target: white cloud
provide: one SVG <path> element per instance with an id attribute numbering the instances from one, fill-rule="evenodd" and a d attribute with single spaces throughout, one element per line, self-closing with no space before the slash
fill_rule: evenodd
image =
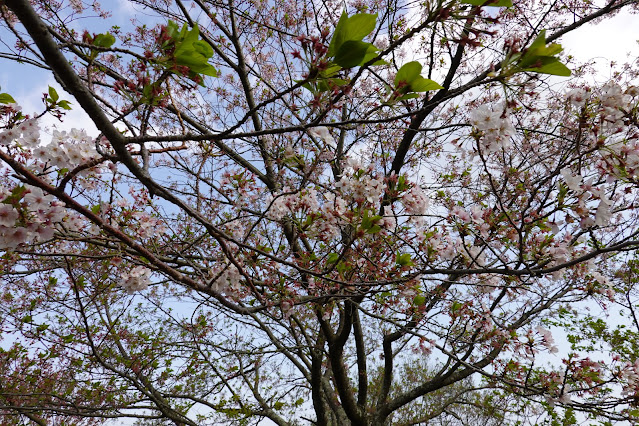
<path id="1" fill-rule="evenodd" d="M 637 15 L 623 12 L 611 18 L 596 24 L 589 24 L 562 37 L 561 43 L 567 53 L 572 55 L 580 61 L 595 60 L 599 77 L 606 79 L 610 77 L 610 61 L 616 61 L 619 65 L 629 60 L 628 56 L 629 52 L 631 61 L 639 56 L 639 28 Z"/>
<path id="2" fill-rule="evenodd" d="M 82 109 L 72 96 L 63 90 L 53 78 L 45 72 L 42 79 L 37 84 L 14 95 L 15 100 L 22 106 L 23 113 L 28 114 L 39 113 L 43 111 L 44 107 L 42 100 L 43 93 L 47 92 L 49 86 L 53 87 L 57 92 L 60 98 L 70 101 L 72 109 L 62 118 L 62 122 L 50 114 L 45 114 L 40 121 L 40 126 L 46 134 L 55 129 L 60 130 L 69 130 L 73 128 L 84 129 L 90 136 L 97 136 L 99 132 L 87 114 Z"/>

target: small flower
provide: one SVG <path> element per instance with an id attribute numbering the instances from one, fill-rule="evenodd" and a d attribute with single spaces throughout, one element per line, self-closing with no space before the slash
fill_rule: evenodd
<path id="1" fill-rule="evenodd" d="M 595 221 L 595 225 L 600 226 L 604 226 L 608 224 L 612 216 L 612 213 L 610 209 L 611 203 L 609 200 L 602 199 L 600 202 L 596 212 Z"/>
<path id="2" fill-rule="evenodd" d="M 568 187 L 568 188 L 574 191 L 579 191 L 581 188 L 581 184 L 583 179 L 581 175 L 577 175 L 573 174 L 569 168 L 564 168 L 559 171 Z"/>
<path id="3" fill-rule="evenodd" d="M 8 227 L 13 227 L 16 221 L 19 217 L 18 211 L 15 210 L 11 205 L 5 204 L 0 204 L 0 225 Z"/>
<path id="4" fill-rule="evenodd" d="M 329 146 L 335 150 L 337 146 L 335 140 L 327 127 L 317 127 L 309 130 L 309 134 L 315 138 L 321 139 Z"/>

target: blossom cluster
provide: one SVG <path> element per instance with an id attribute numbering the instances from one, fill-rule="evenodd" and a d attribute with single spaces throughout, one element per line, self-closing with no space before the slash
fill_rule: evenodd
<path id="1" fill-rule="evenodd" d="M 536 332 L 539 333 L 542 338 L 542 345 L 548 349 L 550 353 L 557 353 L 558 349 L 553 339 L 551 331 L 541 326 L 537 326 L 535 329 Z"/>
<path id="2" fill-rule="evenodd" d="M 28 119 L 16 126 L 0 132 L 0 146 L 8 146 L 15 142 L 19 146 L 26 148 L 35 148 L 39 143 L 40 133 L 40 129 L 36 119 Z"/>
<path id="3" fill-rule="evenodd" d="M 357 162 L 348 160 L 347 163 L 348 167 L 354 170 L 353 176 L 347 175 L 343 176 L 335 185 L 344 197 L 351 198 L 357 202 L 362 202 L 366 201 L 370 203 L 378 202 L 385 189 L 385 186 L 383 177 L 373 177 L 366 173 L 357 173 L 357 171 L 363 171 Z"/>
<path id="4" fill-rule="evenodd" d="M 274 220 L 281 220 L 287 215 L 300 211 L 312 212 L 319 210 L 319 203 L 317 197 L 317 191 L 312 188 L 296 193 L 286 189 L 279 195 L 274 198 L 268 213 L 269 217 Z"/>
<path id="5" fill-rule="evenodd" d="M 212 278 L 211 282 L 209 284 L 212 289 L 219 292 L 227 292 L 237 291 L 240 287 L 242 276 L 240 272 L 235 265 L 230 263 L 228 264 L 222 264 L 213 268 L 211 272 Z"/>
<path id="6" fill-rule="evenodd" d="M 606 195 L 601 187 L 594 187 L 592 178 L 585 182 L 580 174 L 574 172 L 570 169 L 566 167 L 559 170 L 564 182 L 569 189 L 577 194 L 578 198 L 575 210 L 579 212 L 581 219 L 580 224 L 582 228 L 587 228 L 594 225 L 599 226 L 606 226 L 610 221 L 612 217 L 612 202 Z M 587 205 L 587 201 L 593 199 L 599 200 L 593 219 L 590 215 L 590 210 Z"/>
<path id="7" fill-rule="evenodd" d="M 516 134 L 515 129 L 510 120 L 507 107 L 503 104 L 496 105 L 483 105 L 471 112 L 470 116 L 471 122 L 476 129 L 483 133 L 479 141 L 481 150 L 490 153 L 495 152 L 509 147 L 512 144 L 510 138 Z"/>
<path id="8" fill-rule="evenodd" d="M 637 360 L 633 363 L 626 363 L 621 370 L 619 374 L 621 380 L 626 382 L 621 394 L 623 397 L 629 396 L 635 396 L 639 391 L 639 360 Z"/>
<path id="9" fill-rule="evenodd" d="M 137 212 L 133 214 L 134 218 L 138 220 L 135 229 L 136 234 L 142 238 L 147 238 L 164 233 L 167 229 L 163 222 L 157 218 L 154 217 L 145 212 Z"/>
<path id="10" fill-rule="evenodd" d="M 96 150 L 94 140 L 83 130 L 73 129 L 69 132 L 63 131 L 53 131 L 52 139 L 50 143 L 44 146 L 40 146 L 33 150 L 34 156 L 44 163 L 48 163 L 61 169 L 66 168 L 71 169 L 80 165 L 101 157 Z"/>
<path id="11" fill-rule="evenodd" d="M 55 225 L 63 221 L 67 215 L 62 203 L 55 201 L 53 196 L 44 194 L 40 188 L 30 186 L 26 186 L 20 200 L 5 188 L 0 188 L 0 210 L 0 249 L 14 249 L 21 244 L 51 240 L 55 231 Z"/>
<path id="12" fill-rule="evenodd" d="M 129 271 L 123 273 L 120 279 L 119 284 L 127 293 L 132 294 L 136 292 L 141 291 L 147 288 L 150 283 L 151 270 L 143 266 L 136 266 Z"/>
<path id="13" fill-rule="evenodd" d="M 323 220 L 319 226 L 318 234 L 326 241 L 339 237 L 341 230 L 341 225 L 346 223 L 344 216 L 348 209 L 346 201 L 342 198 L 331 193 L 325 195 L 326 199 L 321 208 L 322 216 Z"/>
<path id="14" fill-rule="evenodd" d="M 335 140 L 331 134 L 328 128 L 324 127 L 317 127 L 309 130 L 309 134 L 315 138 L 318 138 L 322 140 L 330 147 L 334 149 L 337 147 Z"/>
<path id="15" fill-rule="evenodd" d="M 421 216 L 425 214 L 429 206 L 429 201 L 428 197 L 421 187 L 416 185 L 411 188 L 402 198 L 402 203 L 404 207 L 407 214 L 412 215 Z"/>

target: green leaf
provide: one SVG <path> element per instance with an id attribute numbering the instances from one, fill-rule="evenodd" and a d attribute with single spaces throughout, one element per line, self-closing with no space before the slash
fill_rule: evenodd
<path id="1" fill-rule="evenodd" d="M 394 81 L 395 86 L 398 87 L 402 81 L 409 84 L 418 77 L 420 76 L 422 70 L 422 66 L 418 61 L 413 61 L 403 65 L 398 71 Z"/>
<path id="2" fill-rule="evenodd" d="M 398 254 L 396 257 L 396 263 L 400 265 L 401 266 L 414 266 L 414 263 L 412 262 L 410 254 L 406 253 L 402 254 Z"/>
<path id="3" fill-rule="evenodd" d="M 394 81 L 395 86 L 398 91 L 403 94 L 406 94 L 410 92 L 422 92 L 443 89 L 443 87 L 434 81 L 421 76 L 422 66 L 419 62 L 413 61 L 403 65 L 400 69 L 399 69 Z M 395 100 L 403 100 L 417 97 L 419 96 L 413 96 L 405 97 L 403 96 Z"/>
<path id="4" fill-rule="evenodd" d="M 350 83 L 350 80 L 346 79 L 334 78 L 328 79 L 328 81 L 333 85 L 338 86 L 342 86 Z"/>
<path id="5" fill-rule="evenodd" d="M 21 186 L 16 186 L 11 192 L 11 193 L 4 201 L 4 203 L 9 203 L 18 202 L 20 201 L 27 190 L 25 186 L 23 185 L 19 185 Z"/>
<path id="6" fill-rule="evenodd" d="M 321 72 L 322 77 L 331 77 L 339 72 L 342 68 L 341 66 L 333 64 Z"/>
<path id="7" fill-rule="evenodd" d="M 419 98 L 420 96 L 419 94 L 415 93 L 410 93 L 397 98 L 396 97 L 396 101 L 400 101 L 405 100 Z"/>
<path id="8" fill-rule="evenodd" d="M 556 52 L 554 54 L 561 52 L 561 46 L 555 44 L 550 46 L 548 49 L 546 46 L 546 30 L 545 30 L 540 31 L 539 35 L 523 53 L 522 60 L 520 63 L 525 63 L 526 57 L 547 56 L 552 56 L 552 54 L 545 53 L 547 50 Z M 559 46 L 560 51 L 556 51 L 556 47 L 552 46 Z"/>
<path id="9" fill-rule="evenodd" d="M 421 76 L 414 80 L 410 84 L 410 91 L 421 92 L 443 89 L 443 86 L 432 80 L 421 77 Z"/>
<path id="10" fill-rule="evenodd" d="M 512 0 L 461 0 L 461 4 L 467 4 L 475 6 L 482 6 L 503 7 L 513 7 Z"/>
<path id="11" fill-rule="evenodd" d="M 48 89 L 49 96 L 54 103 L 55 103 L 59 100 L 59 96 L 57 92 L 53 87 L 49 86 Z"/>
<path id="12" fill-rule="evenodd" d="M 344 68 L 350 68 L 362 65 L 367 61 L 367 55 L 371 59 L 375 57 L 378 49 L 370 43 L 359 41 L 350 40 L 343 43 L 340 47 L 334 59 L 335 63 Z"/>
<path id="13" fill-rule="evenodd" d="M 537 68 L 531 68 L 523 69 L 523 71 L 526 71 L 539 73 L 552 75 L 563 76 L 567 77 L 571 75 L 571 70 L 563 64 L 557 60 L 552 62 L 548 63 Z"/>
<path id="14" fill-rule="evenodd" d="M 98 47 L 107 48 L 111 47 L 115 42 L 116 41 L 114 36 L 109 33 L 104 33 L 106 34 L 97 34 L 93 40 L 93 44 Z"/>
<path id="15" fill-rule="evenodd" d="M 339 256 L 340 257 L 338 253 L 331 253 L 328 255 L 327 262 L 328 263 L 335 263 L 339 260 Z"/>
<path id="16" fill-rule="evenodd" d="M 177 23 L 171 20 L 169 20 L 167 26 L 166 33 L 171 39 L 175 39 L 178 34 L 178 27 Z"/>
<path id="17" fill-rule="evenodd" d="M 341 45 L 335 57 L 335 63 L 341 67 L 346 68 L 351 68 L 362 65 L 377 56 L 377 48 L 370 43 L 366 43 L 365 41 L 360 41 L 350 40 Z"/>
<path id="18" fill-rule="evenodd" d="M 58 102 L 58 106 L 66 110 L 70 110 L 72 109 L 70 106 L 71 103 L 70 102 L 66 100 L 61 100 L 63 101 Z"/>
<path id="19" fill-rule="evenodd" d="M 373 226 L 365 232 L 368 234 L 375 234 L 380 232 L 382 228 L 378 225 L 373 225 Z"/>
<path id="20" fill-rule="evenodd" d="M 414 305 L 418 306 L 422 306 L 425 305 L 426 298 L 423 296 L 415 296 L 413 301 Z"/>
<path id="21" fill-rule="evenodd" d="M 16 103 L 13 97 L 6 93 L 0 93 L 0 104 Z"/>
<path id="22" fill-rule="evenodd" d="M 193 44 L 194 49 L 199 53 L 208 59 L 212 57 L 214 53 L 214 51 L 212 47 L 206 42 L 201 40 L 196 40 Z"/>
<path id="23" fill-rule="evenodd" d="M 377 14 L 356 14 L 349 18 L 344 10 L 341 16 L 329 45 L 328 52 L 328 57 L 334 57 L 345 42 L 350 41 L 361 41 L 375 29 Z"/>
<path id="24" fill-rule="evenodd" d="M 537 37 L 528 48 L 524 50 L 520 57 L 516 59 L 516 69 L 519 71 L 524 71 L 563 76 L 571 76 L 571 70 L 562 64 L 556 56 L 563 50 L 560 44 L 554 43 L 546 46 L 546 30 L 542 30 Z"/>
<path id="25" fill-rule="evenodd" d="M 181 42 L 178 41 L 174 53 L 174 57 L 178 65 L 186 66 L 195 73 L 202 74 L 216 78 L 218 74 L 216 69 L 208 63 L 209 58 L 213 55 L 213 49 L 206 42 L 199 40 L 199 30 L 197 24 L 189 31 L 186 23 L 182 29 L 176 38 L 182 38 Z"/>

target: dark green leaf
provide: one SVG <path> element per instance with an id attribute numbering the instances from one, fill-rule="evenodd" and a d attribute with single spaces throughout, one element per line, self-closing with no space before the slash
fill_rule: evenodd
<path id="1" fill-rule="evenodd" d="M 527 49 L 525 49 L 519 58 L 513 57 L 509 62 L 511 63 L 516 62 L 515 70 L 532 72 L 562 76 L 571 76 L 571 71 L 555 57 L 563 50 L 561 45 L 554 43 L 546 46 L 546 30 L 542 30 L 536 38 Z"/>
<path id="2" fill-rule="evenodd" d="M 396 97 L 396 101 L 400 101 L 405 100 L 418 98 L 421 96 L 416 93 L 411 93 L 404 95 L 397 98 Z"/>
<path id="3" fill-rule="evenodd" d="M 368 234 L 375 234 L 380 232 L 381 231 L 381 227 L 378 225 L 373 225 L 373 226 L 365 232 Z"/>
<path id="4" fill-rule="evenodd" d="M 370 43 L 350 40 L 343 43 L 340 47 L 334 59 L 335 63 L 344 68 L 350 68 L 362 65 L 367 61 L 367 55 L 371 59 L 376 56 L 377 48 Z"/>
<path id="5" fill-rule="evenodd" d="M 342 69 L 342 67 L 338 65 L 334 64 L 333 64 L 321 72 L 321 76 L 326 77 L 330 77 L 334 75 Z"/>

